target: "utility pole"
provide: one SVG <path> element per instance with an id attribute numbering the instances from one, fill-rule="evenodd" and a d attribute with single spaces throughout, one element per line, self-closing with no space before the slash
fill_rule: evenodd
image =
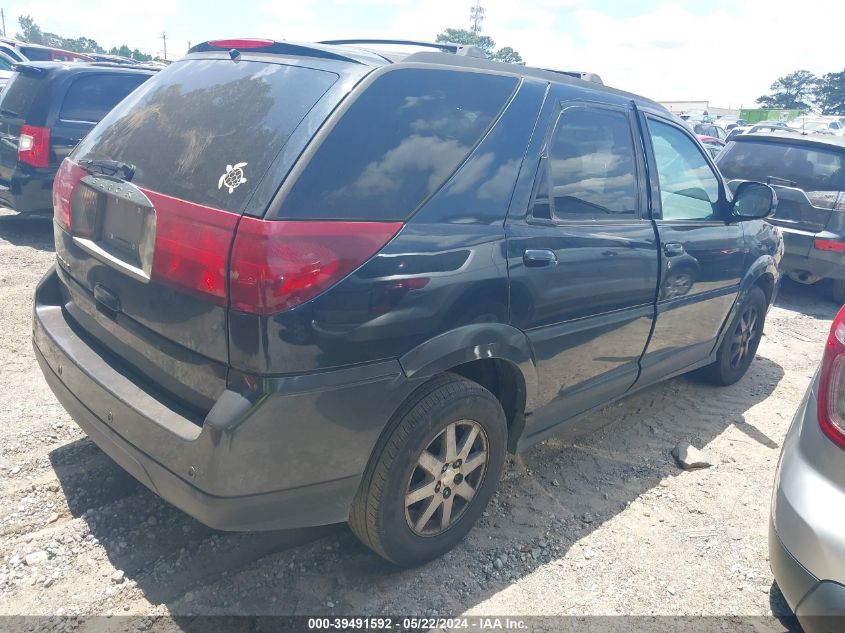
<path id="1" fill-rule="evenodd" d="M 163 56 L 164 60 L 167 60 L 167 42 L 166 44 L 167 39 L 166 32 L 162 32 L 163 48 Z"/>
<path id="2" fill-rule="evenodd" d="M 5 38 L 6 34 L 5 17 L 4 12 L 2 8 L 0 8 L 0 19 L 2 19 L 2 27 L 3 35 Z"/>
<path id="3" fill-rule="evenodd" d="M 471 21 L 471 32 L 477 35 L 481 33 L 481 26 L 484 19 L 485 10 L 481 5 L 479 0 L 477 0 L 475 5 L 470 9 Z"/>

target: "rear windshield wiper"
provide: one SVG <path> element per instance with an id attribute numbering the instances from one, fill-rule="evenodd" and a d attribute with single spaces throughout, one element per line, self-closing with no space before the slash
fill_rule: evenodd
<path id="1" fill-rule="evenodd" d="M 102 159 L 79 159 L 77 163 L 90 171 L 94 171 L 103 175 L 110 176 L 116 176 L 118 172 L 122 172 L 123 180 L 130 181 L 134 177 L 136 169 L 135 165 L 116 160 Z"/>

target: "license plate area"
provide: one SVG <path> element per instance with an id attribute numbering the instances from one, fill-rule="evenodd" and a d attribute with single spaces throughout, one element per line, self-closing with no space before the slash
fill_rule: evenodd
<path id="1" fill-rule="evenodd" d="M 107 177 L 90 175 L 82 179 L 74 192 L 71 207 L 71 225 L 74 242 L 91 255 L 137 279 L 148 283 L 150 278 L 155 244 L 156 219 L 154 206 L 142 191 L 130 183 Z"/>

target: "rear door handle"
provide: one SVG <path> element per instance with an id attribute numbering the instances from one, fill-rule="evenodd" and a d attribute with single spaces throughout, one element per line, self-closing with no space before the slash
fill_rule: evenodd
<path id="1" fill-rule="evenodd" d="M 682 255 L 684 252 L 684 246 L 680 243 L 669 242 L 663 245 L 664 253 L 669 257 Z"/>
<path id="2" fill-rule="evenodd" d="M 523 261 L 526 267 L 543 267 L 552 265 L 557 263 L 557 258 L 553 250 L 545 249 L 527 249 L 523 255 Z"/>

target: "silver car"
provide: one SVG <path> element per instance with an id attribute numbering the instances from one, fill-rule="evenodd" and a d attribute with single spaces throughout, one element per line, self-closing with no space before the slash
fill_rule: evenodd
<path id="1" fill-rule="evenodd" d="M 769 535 L 770 566 L 789 607 L 794 611 L 806 633 L 845 631 L 845 306 L 833 321 L 821 365 L 805 395 L 785 439 L 775 479 Z"/>

